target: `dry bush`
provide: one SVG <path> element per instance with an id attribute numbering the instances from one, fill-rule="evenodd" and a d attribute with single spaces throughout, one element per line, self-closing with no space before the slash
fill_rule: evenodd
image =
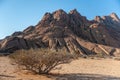
<path id="1" fill-rule="evenodd" d="M 67 63 L 71 61 L 72 58 L 73 60 L 73 56 L 69 54 L 69 55 L 66 53 L 62 51 L 57 51 L 59 52 L 52 51 L 48 49 L 42 49 L 36 50 L 30 49 L 32 50 L 23 50 L 17 51 L 14 53 L 10 55 L 10 59 L 11 57 L 18 65 L 19 66 L 23 69 L 30 70 L 39 74 L 46 74 L 50 72 L 53 68 L 62 63 L 68 62 Z"/>

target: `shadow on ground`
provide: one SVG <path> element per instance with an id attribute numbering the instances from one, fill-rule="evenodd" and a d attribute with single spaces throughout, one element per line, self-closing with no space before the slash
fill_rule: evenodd
<path id="1" fill-rule="evenodd" d="M 4 75 L 0 75 L 0 80 L 12 80 L 16 77 L 14 76 Z"/>
<path id="2" fill-rule="evenodd" d="M 14 78 L 14 76 L 4 75 L 0 75 L 0 77 L 5 77 Z"/>
<path id="3" fill-rule="evenodd" d="M 51 74 L 46 77 L 48 77 L 53 79 L 54 80 L 120 80 L 120 77 L 104 76 L 105 75 L 93 74 L 83 74 L 77 73 L 79 74 Z"/>

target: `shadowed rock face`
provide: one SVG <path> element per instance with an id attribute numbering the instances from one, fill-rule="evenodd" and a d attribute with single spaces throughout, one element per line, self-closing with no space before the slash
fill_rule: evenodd
<path id="1" fill-rule="evenodd" d="M 106 48 L 110 48 L 106 50 L 109 52 L 113 50 L 111 49 L 115 49 L 120 48 L 120 42 L 119 44 L 120 38 L 120 28 L 119 30 L 120 24 L 120 20 L 116 14 L 114 13 L 110 14 L 112 15 L 107 16 L 99 17 L 101 16 L 96 16 L 94 20 L 90 21 L 85 18 L 87 17 L 81 16 L 81 15 L 76 9 L 72 10 L 68 13 L 67 13 L 61 9 L 51 13 L 45 13 L 45 14 L 40 22 L 35 26 L 30 26 L 22 32 L 16 32 L 14 33 L 10 36 L 0 41 L 0 52 L 13 52 L 16 50 L 22 49 L 39 48 L 48 48 L 56 50 L 61 49 L 63 49 L 69 52 L 74 53 L 83 54 L 87 54 L 100 53 L 96 51 L 100 50 L 101 52 L 105 52 L 101 50 L 100 49 L 100 48 L 96 46 L 100 45 L 105 47 Z M 107 46 L 111 46 L 112 47 L 107 47 Z"/>
<path id="2" fill-rule="evenodd" d="M 99 17 L 101 16 L 97 17 L 99 16 L 95 17 L 95 19 L 94 20 L 99 23 L 103 24 L 106 28 L 111 36 L 118 41 L 120 41 L 120 20 L 118 16 L 114 13 L 113 13 L 108 16 L 107 16 Z"/>

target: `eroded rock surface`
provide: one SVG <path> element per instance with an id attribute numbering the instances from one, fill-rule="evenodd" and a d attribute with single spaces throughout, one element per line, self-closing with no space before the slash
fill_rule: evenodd
<path id="1" fill-rule="evenodd" d="M 119 54 L 120 42 L 119 44 L 120 38 L 120 20 L 118 16 L 114 13 L 111 14 L 107 16 L 99 17 L 101 16 L 96 16 L 94 20 L 91 21 L 87 20 L 87 18 L 81 15 L 76 9 L 72 10 L 68 13 L 67 14 L 64 10 L 60 9 L 52 13 L 45 13 L 45 14 L 40 22 L 38 22 L 38 24 L 34 26 L 30 26 L 22 32 L 16 32 L 14 33 L 10 36 L 0 41 L 0 52 L 13 52 L 16 50 L 22 49 L 39 48 L 48 48 L 56 50 L 61 49 L 63 49 L 67 51 L 72 53 L 85 54 L 93 54 L 100 53 L 100 52 L 107 53 L 104 51 L 106 50 L 108 53 L 113 54 Z M 104 50 L 99 47 L 100 46 L 102 46 L 105 50 Z M 105 48 L 110 48 L 108 49 Z"/>

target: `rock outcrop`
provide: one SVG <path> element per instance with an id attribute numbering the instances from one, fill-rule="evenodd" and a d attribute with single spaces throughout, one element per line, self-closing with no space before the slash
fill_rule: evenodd
<path id="1" fill-rule="evenodd" d="M 91 21 L 87 20 L 87 18 L 81 15 L 76 9 L 72 10 L 68 13 L 67 13 L 61 9 L 51 13 L 45 13 L 45 14 L 40 22 L 38 22 L 38 24 L 34 26 L 29 26 L 28 28 L 21 32 L 16 32 L 14 33 L 10 36 L 0 41 L 0 52 L 13 52 L 16 50 L 22 49 L 39 48 L 49 48 L 54 50 L 63 49 L 71 53 L 84 54 L 88 54 L 86 55 L 100 53 L 105 53 L 106 55 L 106 52 L 111 53 L 109 54 L 114 54 L 115 51 L 112 49 L 117 50 L 117 54 L 119 53 L 120 43 L 119 44 L 120 38 L 120 28 L 119 30 L 120 24 L 120 20 L 116 14 L 114 13 L 110 14 L 112 15 L 107 16 L 99 17 L 101 16 L 96 16 L 94 20 Z M 102 46 L 104 48 L 102 48 L 98 46 Z M 113 53 L 110 52 L 114 51 L 113 52 Z"/>

